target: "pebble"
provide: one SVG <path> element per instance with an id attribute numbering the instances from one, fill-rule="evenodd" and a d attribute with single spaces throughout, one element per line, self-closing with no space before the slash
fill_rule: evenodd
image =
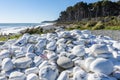
<path id="1" fill-rule="evenodd" d="M 25 77 L 24 73 L 18 72 L 19 71 L 15 71 L 11 73 L 9 77 L 9 80 L 25 80 L 26 77 Z"/>
<path id="2" fill-rule="evenodd" d="M 33 68 L 29 68 L 25 70 L 25 74 L 29 74 L 33 73 L 38 74 L 39 72 L 39 68 L 35 67 L 31 67 Z"/>
<path id="3" fill-rule="evenodd" d="M 4 71 L 8 71 L 13 69 L 14 67 L 13 63 L 10 58 L 4 58 L 2 62 L 2 68 Z"/>
<path id="4" fill-rule="evenodd" d="M 38 76 L 36 74 L 32 73 L 28 75 L 27 74 L 27 79 L 25 80 L 39 80 Z"/>
<path id="5" fill-rule="evenodd" d="M 0 59 L 7 58 L 11 57 L 10 56 L 10 52 L 7 50 L 2 50 L 0 53 Z"/>
<path id="6" fill-rule="evenodd" d="M 61 57 L 59 57 L 57 61 L 57 64 L 61 67 L 65 69 L 73 67 L 74 64 L 73 63 L 71 59 L 63 56 Z"/>
<path id="7" fill-rule="evenodd" d="M 42 67 L 39 72 L 39 79 L 45 80 L 43 79 L 48 80 L 56 80 L 56 79 L 58 75 L 58 69 L 57 71 L 56 67 L 52 66 L 44 66 L 46 67 Z"/>
<path id="8" fill-rule="evenodd" d="M 97 59 L 93 61 L 90 65 L 90 70 L 96 73 L 102 73 L 108 75 L 112 73 L 113 71 L 113 63 L 109 60 L 102 58 L 97 58 Z"/>
<path id="9" fill-rule="evenodd" d="M 15 66 L 18 68 L 25 68 L 29 67 L 32 62 L 31 58 L 25 57 L 21 57 L 23 58 L 19 58 L 15 60 Z"/>

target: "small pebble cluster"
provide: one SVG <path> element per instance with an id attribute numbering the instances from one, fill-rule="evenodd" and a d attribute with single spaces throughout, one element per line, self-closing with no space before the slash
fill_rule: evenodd
<path id="1" fill-rule="evenodd" d="M 119 80 L 120 78 L 120 42 L 114 40 L 107 36 L 103 36 L 99 35 L 99 36 L 92 35 L 90 31 L 86 30 L 80 31 L 81 30 L 64 31 L 56 30 L 55 32 L 46 34 L 36 35 L 25 34 L 21 37 L 18 39 L 10 40 L 6 41 L 3 45 L 0 45 L 0 80 Z"/>

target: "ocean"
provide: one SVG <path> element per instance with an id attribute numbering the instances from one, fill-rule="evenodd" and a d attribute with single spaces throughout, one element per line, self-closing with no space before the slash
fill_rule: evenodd
<path id="1" fill-rule="evenodd" d="M 51 23 L 0 23 L 0 35 L 7 35 L 11 33 L 17 33 L 21 31 L 21 30 L 25 30 L 25 29 L 34 27 L 38 26 L 38 25 L 42 27 L 42 26 L 51 25 Z"/>
<path id="2" fill-rule="evenodd" d="M 41 23 L 0 23 L 0 28 L 10 28 L 17 27 L 15 28 L 28 27 L 32 27 L 43 24 Z"/>

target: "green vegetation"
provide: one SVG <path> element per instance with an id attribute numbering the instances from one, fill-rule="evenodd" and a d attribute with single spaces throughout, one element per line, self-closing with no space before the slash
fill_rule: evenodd
<path id="1" fill-rule="evenodd" d="M 94 3 L 90 3 L 88 4 L 83 2 L 79 2 L 77 3 L 73 6 L 71 6 L 67 7 L 67 8 L 66 10 L 61 12 L 59 17 L 57 21 L 58 22 L 68 22 L 66 23 L 71 22 L 86 21 L 88 21 L 92 19 L 93 18 L 95 18 L 96 21 L 99 21 L 100 19 L 101 17 L 114 16 L 118 16 L 120 12 L 120 1 L 116 2 L 112 2 L 111 0 L 101 0 L 103 1 L 99 1 Z M 100 18 L 98 18 L 99 16 Z"/>
<path id="2" fill-rule="evenodd" d="M 0 41 L 7 41 L 9 39 L 16 39 L 20 37 L 21 36 L 23 35 L 10 35 L 12 36 L 8 35 L 4 36 L 5 35 L 0 35 Z"/>
<path id="3" fill-rule="evenodd" d="M 79 2 L 77 3 L 73 6 L 68 6 L 66 10 L 61 12 L 56 25 L 61 25 L 66 26 L 64 27 L 69 30 L 76 29 L 84 30 L 82 29 L 95 30 L 103 29 L 108 30 L 120 30 L 120 1 L 114 2 L 113 2 L 110 0 L 102 0 L 94 3 L 90 3 L 88 4 L 83 2 Z"/>

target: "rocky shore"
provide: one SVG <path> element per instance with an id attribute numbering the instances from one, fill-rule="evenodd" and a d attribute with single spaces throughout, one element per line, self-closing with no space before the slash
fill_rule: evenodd
<path id="1" fill-rule="evenodd" d="M 91 35 L 91 31 L 85 30 L 82 31 L 78 30 L 67 31 L 63 30 L 56 30 L 56 31 L 52 33 L 48 33 L 39 35 L 37 34 L 29 35 L 31 34 L 25 34 L 21 37 L 19 39 L 9 40 L 2 45 L 0 47 L 0 80 L 119 80 L 120 78 L 120 42 L 114 40 L 108 36 L 102 36 L 100 35 L 96 36 L 92 34 Z M 95 35 L 98 32 L 96 31 Z"/>

